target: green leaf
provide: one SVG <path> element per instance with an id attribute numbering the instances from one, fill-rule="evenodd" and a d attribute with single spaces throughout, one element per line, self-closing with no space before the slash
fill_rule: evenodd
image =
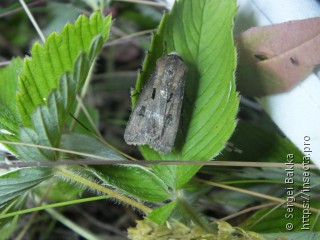
<path id="1" fill-rule="evenodd" d="M 140 166 L 118 165 L 112 166 L 91 166 L 90 171 L 104 182 L 125 192 L 144 200 L 158 202 L 169 198 L 169 190 L 163 181 L 153 173 L 145 168 Z M 88 154 L 92 154 L 114 160 L 121 160 L 125 159 L 124 157 L 96 139 L 92 137 L 78 133 L 71 133 L 73 134 L 63 135 L 61 145 L 62 148 Z"/>
<path id="2" fill-rule="evenodd" d="M 25 205 L 26 200 L 28 195 L 28 191 L 30 190 L 42 182 L 48 179 L 53 176 L 52 172 L 47 168 L 22 168 L 20 169 L 5 173 L 0 176 L 0 216 L 9 213 L 13 213 L 22 209 Z M 8 239 L 12 233 L 14 231 L 19 218 L 19 216 L 15 216 L 13 217 L 8 217 L 1 219 L 0 217 L 0 235 L 2 239 Z"/>
<path id="3" fill-rule="evenodd" d="M 4 239 L 10 239 L 10 237 L 15 230 L 16 230 L 17 224 L 19 217 L 17 216 L 14 217 L 9 219 L 12 221 L 1 222 L 0 220 L 0 236 Z"/>
<path id="4" fill-rule="evenodd" d="M 177 204 L 177 201 L 174 201 L 157 208 L 150 213 L 147 217 L 154 222 L 160 225 L 163 225 L 167 220 L 168 219 L 175 208 Z"/>
<path id="5" fill-rule="evenodd" d="M 42 184 L 36 189 L 36 193 L 40 196 L 46 196 L 47 202 L 51 201 L 52 202 L 62 202 L 69 201 L 77 199 L 81 196 L 84 191 L 83 187 L 70 182 L 67 182 L 63 179 L 59 179 L 55 178 L 54 181 L 49 181 Z M 50 191 L 48 194 L 48 189 L 50 186 Z"/>
<path id="6" fill-rule="evenodd" d="M 218 0 L 204 1 L 187 1 L 177 0 L 169 15 L 164 15 L 157 32 L 153 38 L 151 51 L 146 58 L 136 85 L 138 92 L 142 88 L 148 79 L 157 60 L 164 52 L 168 53 L 174 51 L 178 52 L 188 66 L 188 72 L 185 89 L 185 95 L 178 134 L 173 152 L 162 156 L 145 145 L 140 148 L 143 155 L 147 160 L 157 159 L 200 160 L 209 160 L 218 155 L 233 132 L 236 125 L 235 120 L 239 102 L 235 86 L 234 73 L 236 65 L 236 51 L 233 40 L 232 29 L 233 21 L 236 11 L 236 1 L 222 1 Z M 172 187 L 179 188 L 190 179 L 198 171 L 199 166 L 162 166 L 154 166 L 155 171 Z M 135 104 L 137 96 L 133 96 L 133 104 Z"/>
<path id="7" fill-rule="evenodd" d="M 171 215 L 171 218 L 179 221 L 186 224 L 191 225 L 189 224 L 194 224 L 201 227 L 201 228 L 206 230 L 207 232 L 211 232 L 209 224 L 208 219 L 207 219 L 199 213 L 197 209 L 193 208 L 191 204 L 187 201 L 186 197 L 184 195 L 183 199 L 182 197 L 178 197 L 176 207 L 173 211 Z"/>
<path id="8" fill-rule="evenodd" d="M 42 168 L 23 168 L 6 173 L 0 176 L 0 193 L 1 191 L 0 200 L 0 209 L 4 207 L 8 203 L 12 200 L 20 196 L 34 187 L 40 183 L 52 177 L 53 175 L 51 170 L 47 168 Z"/>
<path id="9" fill-rule="evenodd" d="M 268 131 L 262 128 L 246 122 L 241 120 L 238 124 L 236 130 L 230 140 L 229 139 L 230 144 L 222 153 L 216 160 L 228 160 L 232 159 L 234 161 L 254 161 L 252 162 L 260 161 L 265 161 L 274 162 L 274 159 L 284 160 L 285 162 L 284 153 L 292 154 L 298 159 L 302 159 L 303 155 L 297 147 L 291 142 L 287 139 L 283 137 L 278 134 Z"/>
<path id="10" fill-rule="evenodd" d="M 144 200 L 155 202 L 162 201 L 168 199 L 170 196 L 168 188 L 162 180 L 153 173 L 144 167 L 132 165 L 114 165 L 110 166 L 92 166 L 88 170 L 109 185 Z M 73 134 L 63 135 L 61 144 L 62 148 L 103 157 L 114 160 L 121 160 L 125 159 L 124 157 L 96 139 L 86 135 L 78 133 L 71 133 Z"/>
<path id="11" fill-rule="evenodd" d="M 288 212 L 288 207 L 279 208 L 275 211 L 269 212 L 272 208 L 268 208 L 261 210 L 257 211 L 251 218 L 247 220 L 244 226 L 250 228 L 250 230 L 262 233 L 275 233 L 285 231 L 288 223 L 292 223 L 293 229 L 289 232 L 294 232 L 299 233 L 304 226 L 302 220 L 304 216 L 304 222 L 310 225 L 305 225 L 305 227 L 309 227 L 309 231 L 320 231 L 320 227 L 319 224 L 315 224 L 318 220 L 316 213 L 311 212 L 308 208 L 303 209 L 296 207 L 289 207 L 294 212 Z M 318 210 L 320 205 L 318 200 L 317 204 L 313 204 Z M 256 222 L 262 217 L 263 217 L 263 221 Z M 312 201 L 309 202 L 312 203 Z M 290 202 L 287 203 L 290 204 Z M 306 202 L 303 203 L 306 204 Z"/>
<path id="12" fill-rule="evenodd" d="M 48 154 L 55 154 L 50 151 L 44 150 L 40 148 L 34 147 L 18 146 L 16 147 L 19 157 L 25 161 L 43 161 L 51 158 L 52 157 Z M 24 143 L 35 144 L 40 144 L 40 142 L 39 138 L 37 134 L 33 129 L 27 128 L 21 128 L 20 134 L 20 138 Z"/>
<path id="13" fill-rule="evenodd" d="M 25 143 L 36 144 L 46 146 L 58 147 L 60 144 L 60 140 L 62 133 L 62 129 L 76 95 L 78 86 L 82 79 L 86 77 L 89 71 L 90 62 L 86 54 L 81 54 L 75 64 L 75 72 L 72 74 L 68 72 L 63 75 L 58 89 L 53 90 L 46 101 L 47 105 L 41 105 L 37 107 L 32 115 L 32 124 L 33 128 L 29 128 L 25 127 L 20 130 L 20 140 Z M 30 148 L 31 147 L 18 146 L 17 149 L 20 157 L 27 161 L 42 160 L 53 160 L 58 159 L 59 155 L 57 152 L 49 150 Z M 100 41 L 100 38 L 94 40 Z"/>
<path id="14" fill-rule="evenodd" d="M 315 209 L 319 209 L 320 205 L 320 200 L 313 197 L 319 193 L 319 186 L 312 185 L 312 183 L 316 183 L 320 181 L 319 171 L 310 171 L 297 168 L 290 169 L 290 164 L 286 168 L 264 169 L 251 169 L 247 168 L 243 169 L 243 173 L 238 172 L 232 175 L 237 179 L 255 179 L 258 183 L 266 179 L 270 181 L 276 182 L 279 188 L 276 194 L 287 200 L 287 202 L 282 205 L 284 206 L 276 209 L 270 208 L 259 210 L 247 221 L 245 225 L 254 231 L 261 232 L 277 232 L 285 230 L 288 223 L 290 223 L 295 227 L 289 232 L 299 232 L 305 223 L 309 224 L 310 230 L 316 231 L 320 231 L 320 226 L 312 223 L 317 222 L 317 213 L 311 212 L 311 208 Z M 265 184 L 256 184 L 251 187 L 247 187 L 248 190 L 268 194 L 270 193 L 270 187 Z M 302 204 L 304 208 L 300 208 L 291 204 L 300 198 L 303 199 Z M 246 203 L 245 206 L 252 204 L 255 200 L 251 198 L 251 201 Z M 223 203 L 230 205 L 226 199 Z M 293 184 L 284 182 L 289 180 Z M 293 195 L 296 193 L 301 193 L 297 196 Z M 300 220 L 304 217 L 304 223 Z M 246 199 L 239 199 L 239 202 L 244 200 Z M 263 221 L 258 221 L 262 217 Z"/>
<path id="15" fill-rule="evenodd" d="M 19 218 L 19 216 L 15 216 L 13 217 L 9 217 L 2 219 L 0 219 L 0 235 L 2 238 L 3 239 L 10 239 L 11 234 L 16 230 L 16 226 Z M 15 212 L 21 210 L 25 204 L 26 196 L 26 194 L 23 194 L 17 198 L 17 201 L 11 201 L 13 202 L 9 204 L 8 203 L 6 207 L 1 209 L 0 212 L 0 216 L 9 212 Z"/>
<path id="16" fill-rule="evenodd" d="M 170 197 L 170 193 L 165 183 L 156 175 L 152 172 L 141 166 L 123 165 L 115 165 L 111 166 L 95 166 L 93 173 L 98 177 L 104 182 L 111 186 L 115 187 L 123 191 L 139 198 L 145 200 L 153 202 L 158 202 L 166 200 Z"/>
<path id="17" fill-rule="evenodd" d="M 109 147 L 98 140 L 97 139 L 90 136 L 79 133 L 73 133 L 69 134 L 65 134 L 62 136 L 61 143 L 61 148 L 76 151 L 80 153 L 82 153 L 93 154 L 97 156 L 104 157 L 107 159 L 118 160 L 125 160 L 125 158 L 117 152 L 110 148 Z"/>
<path id="18" fill-rule="evenodd" d="M 22 62 L 20 58 L 16 58 L 11 61 L 9 65 L 4 68 L 0 69 L 0 88 L 1 92 L 0 99 L 0 128 L 9 131 L 13 134 L 17 132 L 19 121 L 20 123 L 18 112 L 16 106 L 16 101 L 15 96 L 17 89 L 18 75 L 22 69 Z"/>
<path id="19" fill-rule="evenodd" d="M 31 126 L 31 115 L 34 111 L 37 105 L 45 104 L 45 100 L 53 89 L 58 87 L 60 78 L 63 73 L 68 71 L 72 71 L 74 64 L 80 53 L 83 51 L 87 53 L 91 52 L 93 38 L 94 39 L 100 34 L 104 43 L 108 37 L 111 24 L 111 18 L 110 16 L 103 18 L 99 12 L 95 12 L 89 19 L 85 15 L 80 16 L 74 25 L 68 24 L 63 29 L 61 34 L 53 33 L 48 37 L 44 45 L 38 43 L 34 44 L 31 52 L 32 58 L 27 58 L 24 62 L 23 75 L 20 76 L 20 92 L 17 97 L 18 106 L 22 121 L 25 126 Z M 97 52 L 93 52 L 95 55 Z"/>
<path id="20" fill-rule="evenodd" d="M 104 42 L 108 38 L 111 21 L 110 17 L 103 18 L 99 13 L 94 13 L 90 19 L 83 16 L 79 17 L 75 25 L 67 25 L 63 30 L 61 35 L 54 33 L 49 36 L 47 41 L 44 46 L 36 43 L 32 50 L 33 57 L 29 59 L 25 60 L 24 73 L 21 77 L 20 82 L 21 92 L 17 96 L 18 105 L 24 126 L 20 132 L 20 140 L 25 143 L 41 145 L 48 147 L 59 147 L 64 124 L 76 97 L 76 93 L 80 90 L 87 77 Z M 59 153 L 51 150 L 41 149 L 31 149 L 30 147 L 18 146 L 17 148 L 19 156 L 27 161 L 42 160 L 57 160 L 59 157 Z M 47 69 L 50 71 L 43 71 Z"/>

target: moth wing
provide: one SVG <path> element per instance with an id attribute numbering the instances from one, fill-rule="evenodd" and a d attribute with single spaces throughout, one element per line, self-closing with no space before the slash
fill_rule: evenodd
<path id="1" fill-rule="evenodd" d="M 124 136 L 125 140 L 128 144 L 138 145 L 145 144 L 152 146 L 152 144 L 160 139 L 160 134 L 159 129 L 162 129 L 164 123 L 165 105 L 164 101 L 161 101 L 161 96 L 158 92 L 161 84 L 163 71 L 164 67 L 165 67 L 164 58 L 160 58 L 157 62 L 155 71 L 154 71 L 146 85 L 142 91 L 137 102 L 136 106 L 131 115 L 126 128 Z"/>
<path id="2" fill-rule="evenodd" d="M 158 150 L 164 153 L 167 153 L 171 151 L 174 144 L 179 124 L 184 94 L 185 78 L 186 78 L 187 68 L 183 61 L 179 58 L 174 60 L 177 61 L 176 66 L 177 70 L 173 76 L 173 78 L 169 80 L 167 84 L 168 92 L 168 97 L 166 105 L 164 125 L 161 136 L 160 141 L 157 142 L 153 147 Z"/>
<path id="3" fill-rule="evenodd" d="M 176 55 L 169 55 L 159 59 L 156 64 L 156 68 L 142 92 L 139 98 L 135 108 L 131 115 L 126 128 L 124 136 L 125 140 L 128 144 L 132 144 L 136 145 L 147 144 L 154 149 L 164 153 L 170 152 L 173 147 L 179 123 L 184 91 L 185 80 L 187 68 L 182 59 Z"/>

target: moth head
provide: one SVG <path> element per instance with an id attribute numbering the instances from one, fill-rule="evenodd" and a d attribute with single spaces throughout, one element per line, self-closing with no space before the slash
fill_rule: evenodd
<path id="1" fill-rule="evenodd" d="M 171 52 L 167 55 L 173 55 L 177 56 L 181 58 L 178 52 L 174 51 Z"/>
<path id="2" fill-rule="evenodd" d="M 173 51 L 169 53 L 168 56 L 172 56 L 176 57 L 177 60 L 177 58 L 180 59 L 182 62 L 183 60 L 179 53 L 175 51 Z"/>

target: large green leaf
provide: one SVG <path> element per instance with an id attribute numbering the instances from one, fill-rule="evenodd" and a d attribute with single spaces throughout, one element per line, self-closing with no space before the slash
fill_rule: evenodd
<path id="1" fill-rule="evenodd" d="M 141 199 L 153 202 L 158 202 L 166 200 L 170 197 L 170 193 L 166 184 L 156 175 L 151 171 L 142 166 L 124 165 L 110 165 L 106 166 L 94 166 L 94 174 L 107 184 Z"/>
<path id="2" fill-rule="evenodd" d="M 156 61 L 164 52 L 168 53 L 174 51 L 178 52 L 188 66 L 188 72 L 185 89 L 185 95 L 178 133 L 174 148 L 171 154 L 161 155 L 144 145 L 140 149 L 146 160 L 158 159 L 199 160 L 210 160 L 220 152 L 231 135 L 236 125 L 235 120 L 239 102 L 235 87 L 234 74 L 236 63 L 236 52 L 233 40 L 232 30 L 233 20 L 236 10 L 236 1 L 205 0 L 193 1 L 177 0 L 171 12 L 164 16 L 156 34 L 153 39 L 151 51 L 146 58 L 136 86 L 137 90 L 141 90 L 151 73 Z M 172 187 L 179 188 L 191 178 L 199 168 L 198 166 L 154 166 L 155 171 Z M 133 104 L 137 97 L 133 96 Z"/>
<path id="3" fill-rule="evenodd" d="M 64 124 L 76 97 L 77 92 L 80 90 L 94 64 L 96 58 L 109 34 L 111 19 L 110 17 L 103 18 L 98 12 L 92 15 L 90 19 L 84 16 L 79 17 L 75 25 L 67 25 L 60 35 L 54 33 L 49 36 L 44 46 L 36 43 L 32 50 L 32 58 L 25 60 L 23 76 L 21 76 L 20 83 L 21 92 L 17 96 L 18 106 L 24 127 L 20 129 L 20 140 L 24 143 L 35 144 L 50 147 L 59 147 Z M 17 146 L 19 156 L 26 161 L 43 160 L 55 160 L 59 158 L 59 153 L 51 150 L 39 149 L 23 146 Z"/>
<path id="4" fill-rule="evenodd" d="M 101 35 L 103 43 L 108 39 L 111 22 L 111 16 L 103 18 L 98 11 L 89 18 L 83 15 L 79 17 L 75 24 L 67 24 L 62 31 L 61 34 L 55 33 L 49 35 L 44 45 L 37 43 L 33 45 L 31 53 L 32 57 L 25 59 L 24 64 L 23 73 L 20 77 L 20 92 L 17 96 L 18 107 L 23 124 L 30 127 L 32 124 L 31 115 L 39 104 L 45 104 L 48 96 L 52 89 L 57 88 L 59 84 L 59 80 L 64 72 L 72 71 L 76 60 L 82 51 L 89 53 L 92 47 L 92 41 L 99 35 Z M 96 52 L 91 53 L 96 54 Z"/>
<path id="5" fill-rule="evenodd" d="M 170 195 L 168 188 L 164 182 L 156 175 L 153 172 L 142 166 L 131 165 L 110 165 L 106 166 L 89 166 L 88 170 L 105 183 L 138 198 L 149 201 L 156 202 L 162 201 L 168 199 Z M 75 151 L 94 155 L 114 160 L 124 160 L 123 156 L 108 147 L 93 137 L 77 133 L 72 133 L 74 134 L 63 135 L 61 146 L 62 148 Z M 89 161 L 88 165 L 90 165 Z"/>
<path id="6" fill-rule="evenodd" d="M 62 77 L 58 89 L 54 89 L 46 100 L 47 105 L 41 105 L 37 107 L 32 115 L 32 128 L 26 127 L 21 128 L 20 133 L 20 138 L 23 143 L 37 144 L 45 146 L 59 147 L 62 133 L 62 129 L 72 104 L 74 102 L 79 84 L 87 75 L 89 71 L 91 61 L 89 60 L 87 55 L 85 53 L 80 55 L 76 62 L 73 74 L 67 72 Z M 45 160 L 53 160 L 58 159 L 59 155 L 57 152 L 38 148 L 33 148 L 22 146 L 18 146 L 17 149 L 20 157 L 26 161 Z M 97 38 L 96 40 L 102 45 L 101 38 Z"/>

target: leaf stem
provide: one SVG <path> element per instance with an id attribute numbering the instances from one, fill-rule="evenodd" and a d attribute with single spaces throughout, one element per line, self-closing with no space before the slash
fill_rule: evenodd
<path id="1" fill-rule="evenodd" d="M 120 194 L 117 192 L 110 189 L 106 187 L 89 180 L 76 174 L 64 167 L 57 167 L 58 171 L 57 173 L 64 177 L 65 177 L 74 181 L 78 183 L 80 183 L 90 188 L 90 189 L 94 189 L 105 194 L 109 195 L 114 198 L 132 206 L 142 211 L 147 214 L 151 212 L 153 210 L 138 202 L 125 196 Z"/>
<path id="2" fill-rule="evenodd" d="M 96 58 L 93 60 L 93 64 L 90 67 L 89 71 L 84 84 L 82 87 L 80 95 L 80 97 L 82 100 L 85 96 L 88 90 L 91 80 L 91 76 L 92 76 L 95 64 Z M 81 109 L 81 107 L 79 103 L 77 103 L 77 105 L 73 115 L 76 117 L 78 117 L 80 113 Z M 70 132 L 74 127 L 75 125 L 75 121 L 73 119 L 72 121 L 69 128 Z M 94 125 L 93 127 L 95 127 Z"/>
<path id="3" fill-rule="evenodd" d="M 9 213 L 3 214 L 0 217 L 0 219 L 2 219 L 16 216 L 20 215 L 34 212 L 38 211 L 45 210 L 52 208 L 54 208 L 71 205 L 88 202 L 92 201 L 103 200 L 108 198 L 108 196 L 97 196 L 95 197 L 85 198 L 74 200 L 57 203 L 52 204 L 42 205 L 38 207 L 35 207 L 27 209 L 17 211 Z"/>

